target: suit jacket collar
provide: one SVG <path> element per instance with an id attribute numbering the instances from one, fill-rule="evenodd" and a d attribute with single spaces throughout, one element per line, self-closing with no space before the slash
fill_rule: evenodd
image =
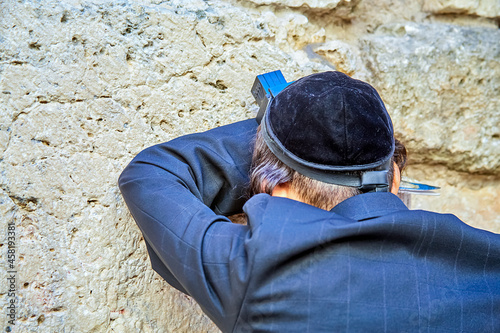
<path id="1" fill-rule="evenodd" d="M 355 196 L 345 200 L 333 208 L 331 212 L 338 214 L 346 218 L 361 221 L 379 217 L 391 213 L 408 209 L 404 203 L 395 195 L 391 193 L 382 193 L 367 193 Z"/>
<path id="2" fill-rule="evenodd" d="M 337 215 L 337 220 L 347 222 L 363 221 L 375 218 L 398 211 L 408 211 L 406 205 L 396 196 L 390 193 L 368 193 L 355 196 L 348 199 L 335 206 L 330 212 L 317 208 L 301 202 L 285 198 L 277 197 L 272 197 L 266 194 L 258 194 L 254 196 L 245 204 L 244 209 L 248 217 L 248 224 L 254 227 L 262 223 L 263 214 L 271 218 L 282 218 L 286 212 L 296 212 L 292 215 L 301 220 L 306 216 L 306 220 L 317 219 L 330 219 Z"/>

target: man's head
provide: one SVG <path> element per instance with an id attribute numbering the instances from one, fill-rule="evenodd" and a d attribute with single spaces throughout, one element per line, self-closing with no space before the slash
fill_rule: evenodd
<path id="1" fill-rule="evenodd" d="M 297 199 L 325 209 L 330 209 L 339 202 L 349 197 L 363 192 L 390 190 L 394 173 L 394 162 L 398 162 L 402 168 L 406 159 L 403 146 L 395 142 L 392 123 L 383 103 L 375 89 L 365 82 L 353 79 L 339 72 L 326 72 L 308 76 L 296 81 L 281 92 L 270 102 L 261 124 L 261 129 L 257 136 L 253 160 L 252 176 L 252 189 L 254 193 L 264 192 L 271 194 L 278 188 L 291 189 Z"/>

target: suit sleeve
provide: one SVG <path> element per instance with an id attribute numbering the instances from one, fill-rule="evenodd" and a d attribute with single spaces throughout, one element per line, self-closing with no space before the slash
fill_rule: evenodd
<path id="1" fill-rule="evenodd" d="M 126 204 L 144 236 L 153 267 L 169 284 L 185 293 L 194 297 L 203 309 L 220 328 L 224 328 L 223 322 L 239 307 L 237 295 L 243 284 L 246 258 L 243 244 L 248 233 L 247 226 L 232 224 L 226 216 L 240 212 L 244 203 L 254 139 L 257 123 L 254 118 L 214 129 L 206 132 L 189 135 L 145 149 L 134 158 L 119 177 L 119 186 Z M 204 242 L 206 235 L 214 245 L 208 247 Z M 207 267 L 219 267 L 213 272 L 208 272 Z"/>

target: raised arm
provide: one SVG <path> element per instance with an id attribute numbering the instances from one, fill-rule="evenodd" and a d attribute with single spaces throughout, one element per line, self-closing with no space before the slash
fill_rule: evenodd
<path id="1" fill-rule="evenodd" d="M 204 267 L 203 241 L 208 229 L 216 222 L 229 222 L 222 228 L 215 228 L 222 233 L 216 250 L 224 252 L 228 258 L 236 245 L 245 237 L 247 227 L 230 223 L 226 216 L 240 212 L 245 201 L 244 194 L 247 185 L 254 137 L 257 126 L 255 119 L 250 119 L 214 129 L 206 132 L 188 135 L 146 149 L 137 155 L 119 177 L 119 186 L 128 207 L 144 236 L 153 267 L 163 278 L 173 286 L 195 298 L 215 322 L 224 311 L 221 307 L 227 306 L 213 290 L 220 287 L 212 285 Z"/>

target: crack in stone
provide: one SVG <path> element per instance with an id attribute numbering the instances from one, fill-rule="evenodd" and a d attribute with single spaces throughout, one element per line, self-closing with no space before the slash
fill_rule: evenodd
<path id="1" fill-rule="evenodd" d="M 34 211 L 36 208 L 32 206 L 37 206 L 39 202 L 39 199 L 35 197 L 23 197 L 15 195 L 9 194 L 7 191 L 7 193 L 9 197 L 15 204 L 15 205 L 24 210 L 29 211 Z"/>

